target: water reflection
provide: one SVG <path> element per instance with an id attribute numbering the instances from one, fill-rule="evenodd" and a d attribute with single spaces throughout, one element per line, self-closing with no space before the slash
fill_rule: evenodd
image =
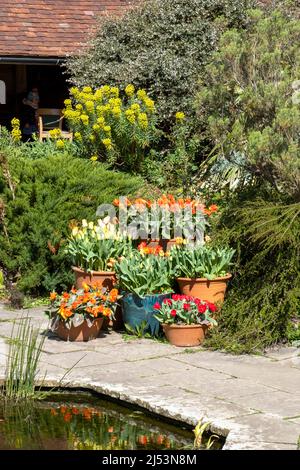
<path id="1" fill-rule="evenodd" d="M 163 424 L 144 415 L 110 403 L 97 400 L 97 406 L 93 400 L 86 402 L 79 400 L 67 401 L 58 397 L 53 401 L 34 403 L 30 402 L 20 406 L 4 403 L 0 404 L 0 449 L 54 449 L 59 450 L 66 449 L 89 450 L 158 449 L 178 449 L 192 445 L 192 435 L 189 431 L 185 431 L 170 425 Z"/>

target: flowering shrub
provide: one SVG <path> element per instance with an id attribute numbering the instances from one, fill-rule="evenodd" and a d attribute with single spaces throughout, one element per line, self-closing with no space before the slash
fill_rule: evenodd
<path id="1" fill-rule="evenodd" d="M 157 302 L 154 306 L 154 309 L 158 311 L 155 317 L 160 323 L 169 324 L 182 324 L 189 325 L 196 324 L 217 325 L 216 320 L 211 315 L 216 312 L 217 308 L 215 304 L 190 296 L 175 294 L 173 294 L 171 298 L 164 299 L 161 304 Z"/>
<path id="2" fill-rule="evenodd" d="M 121 97 L 119 88 L 106 85 L 93 91 L 91 87 L 86 86 L 81 89 L 74 87 L 70 90 L 71 98 L 65 100 L 64 115 L 74 133 L 74 139 L 94 158 L 111 163 L 119 163 L 125 165 L 126 169 L 136 170 L 142 163 L 145 153 L 152 143 L 156 141 L 161 134 L 156 126 L 157 120 L 154 101 L 148 96 L 145 90 L 141 89 L 135 91 L 134 85 L 128 84 L 125 89 L 125 94 Z"/>
<path id="3" fill-rule="evenodd" d="M 20 142 L 22 135 L 20 128 L 20 120 L 16 118 L 13 118 L 11 121 L 12 128 L 11 135 L 13 142 L 16 143 Z"/>
<path id="4" fill-rule="evenodd" d="M 51 308 L 45 312 L 52 321 L 52 328 L 59 321 L 64 321 L 68 327 L 78 326 L 86 319 L 90 324 L 95 318 L 106 317 L 111 317 L 115 309 L 118 295 L 118 289 L 113 289 L 109 292 L 99 288 L 95 285 L 91 286 L 84 284 L 82 289 L 77 290 L 73 287 L 70 292 L 64 292 L 60 297 L 54 292 L 50 293 Z"/>
<path id="5" fill-rule="evenodd" d="M 82 222 L 81 227 L 75 226 L 72 229 L 72 233 L 68 240 L 65 252 L 72 256 L 72 261 L 74 265 L 88 271 L 108 271 L 112 269 L 113 265 L 118 257 L 126 255 L 131 250 L 131 243 L 130 239 L 121 233 L 117 225 L 112 223 L 107 218 L 102 220 L 100 218 L 95 225 L 92 221 L 88 222 L 84 219 Z"/>
<path id="6" fill-rule="evenodd" d="M 210 216 L 219 209 L 215 204 L 206 207 L 202 201 L 189 198 L 176 198 L 170 194 L 168 195 L 163 195 L 156 200 L 148 200 L 141 198 L 132 199 L 124 198 L 115 199 L 113 203 L 119 210 L 120 219 L 126 221 L 129 232 L 135 239 L 137 236 L 136 230 L 138 227 L 140 238 L 147 238 L 151 233 L 151 238 L 160 238 L 167 239 L 181 237 L 194 238 L 196 234 L 200 235 L 204 233 L 205 226 L 208 225 L 206 217 Z"/>

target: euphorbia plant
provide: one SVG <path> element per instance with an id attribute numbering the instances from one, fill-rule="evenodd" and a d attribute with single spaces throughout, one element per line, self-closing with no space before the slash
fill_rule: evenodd
<path id="1" fill-rule="evenodd" d="M 198 278 L 205 278 L 210 280 L 227 275 L 228 273 L 235 250 L 228 248 L 215 247 L 198 244 L 191 244 L 189 245 L 172 247 L 172 263 L 175 277 Z"/>
<path id="2" fill-rule="evenodd" d="M 160 323 L 167 324 L 191 325 L 200 324 L 209 326 L 218 324 L 212 315 L 217 309 L 215 304 L 190 296 L 173 294 L 171 298 L 164 299 L 162 303 L 156 303 L 153 308 L 157 310 L 155 317 Z"/>
<path id="3" fill-rule="evenodd" d="M 71 257 L 74 265 L 87 271 L 112 271 L 113 265 L 117 258 L 125 255 L 131 250 L 131 240 L 126 236 L 121 233 L 117 225 L 112 223 L 105 219 L 103 220 L 99 219 L 97 224 L 83 220 L 81 227 L 76 226 L 72 228 L 72 233 L 68 240 L 66 251 Z"/>
<path id="4" fill-rule="evenodd" d="M 146 254 L 135 249 L 130 255 L 121 259 L 115 263 L 114 268 L 117 276 L 117 280 L 120 290 L 130 293 L 134 293 L 141 297 L 143 297 L 148 294 L 158 294 L 172 292 L 171 283 L 171 269 L 169 257 L 160 249 L 158 254 Z"/>
<path id="5" fill-rule="evenodd" d="M 118 290 L 114 289 L 107 291 L 104 289 L 99 289 L 96 285 L 92 286 L 84 284 L 83 289 L 77 290 L 73 287 L 70 292 L 65 292 L 58 296 L 54 291 L 50 295 L 51 306 L 45 313 L 52 321 L 52 327 L 55 327 L 56 323 L 62 320 L 69 329 L 72 326 L 79 326 L 85 319 L 90 324 L 94 319 L 104 317 L 112 317 L 115 310 L 118 294 Z"/>

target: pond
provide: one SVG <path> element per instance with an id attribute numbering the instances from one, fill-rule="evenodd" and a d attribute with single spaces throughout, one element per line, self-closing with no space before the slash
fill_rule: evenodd
<path id="1" fill-rule="evenodd" d="M 193 445 L 193 434 L 191 430 L 165 422 L 148 415 L 143 412 L 124 407 L 88 394 L 76 391 L 68 394 L 55 393 L 48 396 L 46 400 L 17 405 L 0 402 L 0 449 L 18 449 L 79 450 L 113 450 L 128 449 L 132 450 L 145 449 L 157 450 L 172 449 L 191 449 Z"/>

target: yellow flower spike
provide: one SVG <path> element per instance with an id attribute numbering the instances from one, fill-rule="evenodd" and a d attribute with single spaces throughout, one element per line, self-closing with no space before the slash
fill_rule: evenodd
<path id="1" fill-rule="evenodd" d="M 147 94 L 145 90 L 143 89 L 139 89 L 137 92 L 137 96 L 140 100 L 144 100 L 147 96 Z"/>
<path id="2" fill-rule="evenodd" d="M 99 124 L 94 124 L 93 126 L 93 130 L 96 132 L 100 130 L 100 128 Z"/>
<path id="3" fill-rule="evenodd" d="M 75 132 L 74 137 L 74 139 L 78 141 L 82 141 L 82 136 L 80 132 Z"/>
<path id="4" fill-rule="evenodd" d="M 56 142 L 56 147 L 59 149 L 63 149 L 65 145 L 64 141 L 62 139 L 58 139 Z"/>
<path id="5" fill-rule="evenodd" d="M 109 133 L 111 132 L 111 126 L 108 125 L 103 127 L 104 132 Z"/>
<path id="6" fill-rule="evenodd" d="M 175 116 L 177 121 L 180 122 L 184 120 L 185 119 L 185 115 L 184 112 L 177 112 Z"/>
<path id="7" fill-rule="evenodd" d="M 75 107 L 78 111 L 82 111 L 83 107 L 82 104 L 78 103 L 78 105 L 77 103 Z"/>
<path id="8" fill-rule="evenodd" d="M 116 97 L 120 96 L 119 95 L 119 88 L 117 87 L 111 87 L 110 91 L 111 95 L 115 96 Z"/>
<path id="9" fill-rule="evenodd" d="M 86 87 L 83 87 L 82 91 L 85 93 L 91 93 L 92 92 L 92 88 L 88 86 L 84 86 Z"/>
<path id="10" fill-rule="evenodd" d="M 92 221 L 88 223 L 88 228 L 92 230 L 94 228 L 94 224 Z"/>
<path id="11" fill-rule="evenodd" d="M 88 226 L 88 223 L 86 219 L 82 219 L 82 227 L 84 228 Z"/>
<path id="12" fill-rule="evenodd" d="M 115 106 L 116 107 L 113 107 L 111 111 L 114 117 L 115 116 L 117 118 L 119 118 L 120 117 L 122 112 L 120 108 Z"/>
<path id="13" fill-rule="evenodd" d="M 112 143 L 111 139 L 107 138 L 103 139 L 102 140 L 103 145 L 107 148 L 105 149 L 109 150 L 112 149 Z"/>
<path id="14" fill-rule="evenodd" d="M 66 99 L 65 98 L 64 103 L 66 106 L 70 106 L 72 103 L 71 99 Z"/>
<path id="15" fill-rule="evenodd" d="M 92 162 L 96 162 L 98 159 L 99 158 L 95 155 L 90 158 L 90 159 Z"/>
<path id="16" fill-rule="evenodd" d="M 132 97 L 134 95 L 135 89 L 134 85 L 130 84 L 126 86 L 125 91 L 125 92 L 128 97 Z"/>

